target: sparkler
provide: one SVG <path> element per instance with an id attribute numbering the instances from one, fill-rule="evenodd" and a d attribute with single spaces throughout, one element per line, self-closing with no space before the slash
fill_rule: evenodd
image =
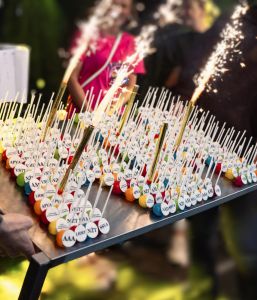
<path id="1" fill-rule="evenodd" d="M 195 80 L 196 84 L 196 88 L 192 96 L 188 107 L 188 111 L 185 117 L 181 127 L 180 133 L 177 140 L 177 146 L 179 146 L 181 142 L 185 128 L 185 124 L 188 122 L 192 108 L 195 106 L 199 98 L 206 88 L 210 92 L 212 88 L 210 80 L 216 81 L 218 77 L 222 76 L 227 71 L 226 66 L 227 60 L 232 61 L 234 57 L 243 54 L 240 50 L 240 45 L 244 37 L 242 30 L 242 18 L 246 13 L 249 7 L 245 1 L 236 7 L 232 15 L 229 23 L 225 27 L 221 34 L 221 40 L 216 46 L 214 50 L 200 74 Z M 212 90 L 215 92 L 218 92 L 216 90 Z"/>
<path id="2" fill-rule="evenodd" d="M 94 14 L 89 18 L 88 22 L 84 23 L 80 23 L 79 26 L 81 33 L 80 38 L 76 42 L 76 46 L 72 50 L 72 56 L 64 74 L 63 78 L 60 85 L 59 90 L 56 97 L 54 102 L 50 113 L 46 123 L 45 130 L 43 134 L 43 140 L 45 139 L 48 128 L 52 125 L 54 118 L 56 114 L 61 101 L 66 90 L 68 82 L 72 73 L 76 67 L 82 55 L 90 51 L 89 46 L 90 42 L 93 46 L 99 35 L 99 27 L 107 20 L 111 20 L 111 18 L 106 18 L 106 12 L 110 9 L 111 5 L 111 0 L 102 0 L 98 5 L 95 10 Z"/>
<path id="3" fill-rule="evenodd" d="M 203 69 L 197 77 L 195 81 L 197 86 L 191 99 L 194 106 L 198 99 L 207 86 L 208 90 L 209 91 L 213 90 L 210 81 L 211 80 L 217 81 L 215 80 L 229 70 L 226 67 L 227 62 L 233 60 L 235 56 L 239 56 L 243 53 L 240 50 L 240 45 L 244 37 L 242 30 L 242 18 L 250 7 L 244 2 L 235 8 L 234 13 L 232 14 L 230 23 L 227 24 L 221 34 L 221 40 L 216 46 L 207 63 Z"/>
<path id="4" fill-rule="evenodd" d="M 135 98 L 137 94 L 139 88 L 140 87 L 136 85 L 134 88 L 129 101 L 125 110 L 123 117 L 121 121 L 120 127 L 118 131 L 119 135 L 121 133 L 124 126 L 128 120 L 129 116 L 129 115 L 131 112 Z"/>

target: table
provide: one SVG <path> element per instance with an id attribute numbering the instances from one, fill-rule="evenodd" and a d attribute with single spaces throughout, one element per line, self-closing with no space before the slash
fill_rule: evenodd
<path id="1" fill-rule="evenodd" d="M 26 198 L 16 186 L 14 182 L 9 182 L 10 186 L 16 193 L 16 197 L 11 201 L 5 198 L 1 203 L 1 207 L 4 212 L 15 212 L 24 214 L 33 218 L 34 224 L 30 231 L 30 235 L 34 243 L 38 249 L 38 253 L 32 257 L 20 294 L 19 300 L 35 300 L 40 296 L 41 290 L 49 269 L 53 268 L 59 265 L 89 254 L 96 251 L 102 250 L 116 244 L 120 244 L 128 240 L 170 224 L 185 218 L 190 217 L 233 200 L 247 194 L 257 190 L 257 184 L 248 185 L 241 188 L 233 187 L 231 183 L 225 179 L 221 179 L 220 184 L 222 191 L 222 196 L 200 203 L 195 206 L 167 217 L 159 218 L 154 217 L 149 211 L 143 209 L 137 205 L 129 203 L 117 196 L 112 195 L 108 204 L 106 211 L 106 218 L 109 220 L 111 228 L 109 234 L 100 236 L 93 240 L 88 240 L 83 243 L 80 243 L 69 249 L 56 248 L 54 239 L 38 221 L 37 218 L 27 203 Z M 100 208 L 107 196 L 108 190 L 103 190 L 99 203 Z M 97 186 L 94 186 L 90 195 L 96 194 Z"/>

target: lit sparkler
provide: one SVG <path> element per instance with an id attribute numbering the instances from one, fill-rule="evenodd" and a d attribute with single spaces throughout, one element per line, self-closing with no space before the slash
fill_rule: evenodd
<path id="1" fill-rule="evenodd" d="M 79 24 L 81 34 L 80 38 L 76 42 L 76 47 L 72 51 L 72 56 L 66 69 L 58 91 L 57 95 L 46 123 L 45 129 L 43 135 L 43 140 L 45 139 L 48 128 L 52 125 L 54 119 L 67 87 L 68 82 L 72 73 L 78 64 L 79 60 L 84 53 L 88 53 L 95 43 L 93 42 L 97 40 L 100 25 L 104 23 L 107 19 L 106 14 L 107 16 L 107 12 L 111 7 L 111 0 L 102 0 L 98 5 L 95 10 L 94 14 L 89 18 L 88 22 Z M 115 19 L 115 16 L 112 17 Z"/>
<path id="2" fill-rule="evenodd" d="M 122 77 L 124 79 L 133 73 L 135 66 L 146 57 L 151 54 L 155 52 L 155 50 L 152 46 L 154 40 L 154 36 L 156 31 L 158 27 L 155 25 L 150 24 L 142 27 L 140 34 L 136 37 L 135 42 L 135 49 L 134 53 L 126 58 L 121 67 L 118 73 L 117 79 L 114 83 L 111 89 L 117 91 L 121 86 L 122 81 L 123 83 Z M 173 20 L 178 20 L 178 7 L 182 6 L 180 0 L 177 1 L 173 0 L 174 1 L 167 0 L 167 3 L 165 4 L 170 11 L 170 14 L 173 15 Z M 159 10 L 163 9 L 161 6 Z M 160 13 L 159 18 L 162 17 Z M 110 98 L 111 97 L 105 97 Z M 175 8 L 176 5 L 176 10 Z"/>
<path id="3" fill-rule="evenodd" d="M 227 24 L 221 34 L 222 40 L 218 43 L 210 57 L 207 63 L 195 81 L 197 86 L 191 99 L 194 106 L 195 104 L 202 93 L 207 87 L 208 91 L 212 91 L 210 80 L 219 77 L 227 71 L 226 66 L 227 60 L 232 61 L 236 55 L 237 56 L 241 54 L 239 47 L 241 43 L 244 38 L 242 31 L 242 22 L 241 18 L 245 15 L 249 7 L 245 2 L 237 6 L 231 18 L 231 22 Z"/>
<path id="4" fill-rule="evenodd" d="M 82 22 L 78 23 L 79 30 L 81 34 L 76 41 L 76 46 L 71 50 L 72 54 L 72 57 L 69 64 L 64 77 L 64 81 L 66 82 L 68 81 L 73 70 L 76 66 L 81 56 L 85 53 L 90 53 L 90 51 L 94 51 L 96 41 L 99 36 L 99 29 L 104 23 L 111 22 L 107 20 L 112 20 L 116 18 L 117 13 L 110 18 L 107 18 L 107 13 L 109 9 L 110 11 L 111 5 L 111 0 L 102 0 L 96 7 L 93 13 L 89 18 L 87 22 Z"/>
<path id="5" fill-rule="evenodd" d="M 127 58 L 123 63 L 122 70 L 124 78 L 130 75 L 137 64 L 149 55 L 155 52 L 155 50 L 152 46 L 154 40 L 154 36 L 157 29 L 158 29 L 157 25 L 150 24 L 142 27 L 140 34 L 136 37 L 135 42 L 135 50 L 133 54 L 127 57 Z M 160 19 L 165 17 L 165 20 L 169 22 L 179 22 L 179 15 L 180 9 L 182 5 L 182 0 L 167 0 L 164 4 L 160 6 L 158 12 L 155 16 L 155 19 L 157 19 L 157 22 L 160 23 Z M 128 72 L 124 72 L 125 69 Z"/>
<path id="6" fill-rule="evenodd" d="M 178 136 L 177 143 L 176 141 L 178 147 L 181 143 L 186 125 L 190 117 L 192 109 L 196 104 L 203 91 L 207 88 L 208 92 L 212 90 L 210 80 L 213 79 L 214 80 L 223 74 L 227 71 L 226 66 L 227 61 L 233 61 L 234 57 L 242 54 L 239 47 L 244 37 L 242 30 L 242 18 L 246 13 L 249 8 L 245 1 L 236 7 L 231 17 L 231 21 L 225 27 L 221 34 L 221 40 L 216 46 L 207 63 L 196 80 L 196 88 L 189 103 L 187 112 L 182 123 L 180 132 Z M 213 92 L 218 93 L 217 89 L 214 89 Z"/>

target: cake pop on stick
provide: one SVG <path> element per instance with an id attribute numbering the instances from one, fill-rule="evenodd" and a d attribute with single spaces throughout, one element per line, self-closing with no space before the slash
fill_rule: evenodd
<path id="1" fill-rule="evenodd" d="M 103 189 L 102 190 L 102 185 L 101 183 L 98 189 L 97 193 L 92 209 L 90 216 L 91 221 L 96 222 L 100 220 L 98 219 L 100 219 L 102 215 L 100 211 L 97 207 L 98 203 L 100 199 L 101 194 Z"/>
<path id="2" fill-rule="evenodd" d="M 16 103 L 19 93 L 17 93 L 14 100 L 11 102 L 10 102 L 6 115 L 6 120 L 10 118 L 10 115 L 13 108 Z"/>
<path id="3" fill-rule="evenodd" d="M 108 195 L 104 204 L 102 211 L 102 217 L 104 217 L 106 209 L 110 199 L 111 193 L 112 195 L 113 186 L 111 186 L 110 191 L 109 189 Z"/>
<path id="4" fill-rule="evenodd" d="M 0 115 L 0 120 L 3 121 L 5 121 L 3 119 L 4 113 L 8 104 L 6 103 L 8 102 L 4 102 L 1 108 Z"/>
<path id="5" fill-rule="evenodd" d="M 216 181 L 214 185 L 214 189 L 215 193 L 218 197 L 220 197 L 222 193 L 221 194 L 221 189 L 219 185 L 218 185 L 222 172 L 222 171 L 221 169 L 217 177 Z"/>
<path id="6" fill-rule="evenodd" d="M 2 112 L 5 106 L 6 106 L 8 94 L 6 93 L 5 97 L 2 99 L 0 100 L 4 100 L 0 102 L 0 120 L 2 120 Z"/>
<path id="7" fill-rule="evenodd" d="M 80 219 L 83 225 L 84 222 L 87 234 L 88 237 L 93 239 L 97 237 L 99 232 L 97 225 L 93 222 L 91 221 L 89 217 L 92 213 L 92 208 L 88 215 L 86 211 L 88 200 L 91 189 L 93 183 L 91 182 L 87 191 L 85 199 L 84 206 L 82 210 L 82 215 L 81 213 Z M 84 218 L 85 212 L 88 220 L 85 224 Z"/>
<path id="8" fill-rule="evenodd" d="M 254 162 L 256 158 L 257 152 L 257 143 L 256 143 L 251 156 L 249 158 L 249 165 L 251 168 L 252 173 L 254 171 L 256 170 L 254 169 L 252 169 L 252 167 L 256 168 L 256 166 L 255 166 Z M 254 163 L 254 166 L 251 165 L 253 165 Z"/>
<path id="9" fill-rule="evenodd" d="M 251 142 L 253 138 L 252 136 L 249 140 L 247 145 L 243 153 L 242 158 L 242 160 L 245 156 L 251 144 Z"/>
<path id="10" fill-rule="evenodd" d="M 5 107 L 4 105 L 3 113 L 1 117 L 1 118 L 4 122 L 6 119 L 6 111 L 8 108 L 8 104 L 7 101 Z"/>

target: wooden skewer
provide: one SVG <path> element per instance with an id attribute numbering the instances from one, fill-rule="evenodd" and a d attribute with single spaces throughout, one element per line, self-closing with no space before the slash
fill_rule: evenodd
<path id="1" fill-rule="evenodd" d="M 62 82 L 60 86 L 59 90 L 56 97 L 54 101 L 50 112 L 47 119 L 45 129 L 43 135 L 42 140 L 45 140 L 46 136 L 46 133 L 48 129 L 52 124 L 56 113 L 58 109 L 58 105 L 59 106 L 67 87 L 67 83 L 66 82 Z"/>

